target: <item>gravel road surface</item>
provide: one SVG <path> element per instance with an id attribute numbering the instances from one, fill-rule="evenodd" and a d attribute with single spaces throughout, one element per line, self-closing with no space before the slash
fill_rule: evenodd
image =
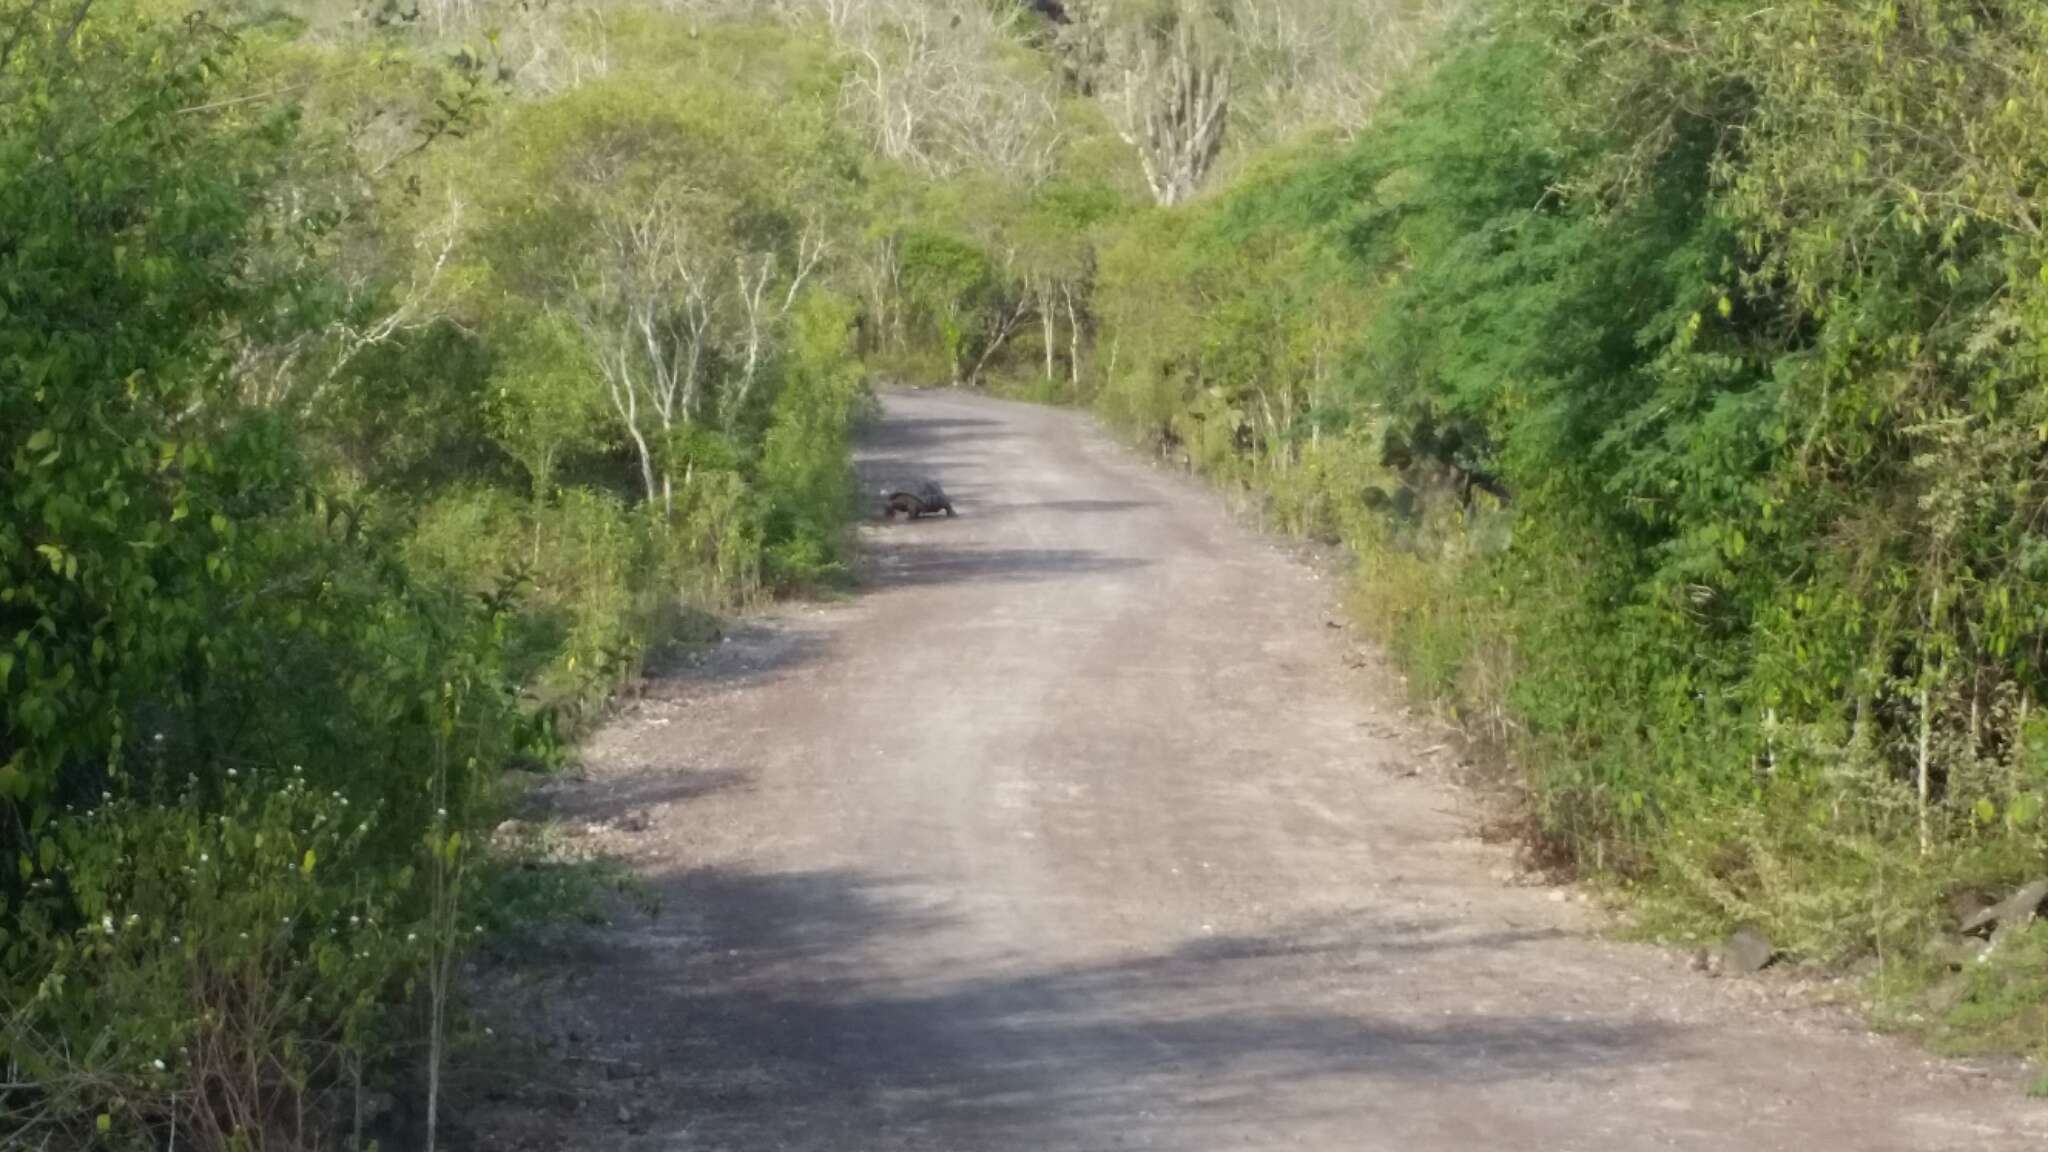
<path id="1" fill-rule="evenodd" d="M 861 454 L 864 481 L 931 475 L 944 481 L 960 516 L 864 527 L 865 587 L 841 603 L 787 607 L 742 625 L 710 658 L 660 678 L 589 747 L 585 777 L 548 790 L 574 835 L 625 858 L 663 902 L 656 919 L 628 916 L 547 954 L 498 991 L 501 1018 L 516 1018 L 560 1071 L 545 1090 L 517 1092 L 470 1126 L 487 1147 L 835 1152 L 1054 1152 L 1104 1150 L 2030 1149 L 2048 1148 L 2048 1109 L 2024 1098 L 2011 1070 L 1947 1064 L 1862 1030 L 1786 977 L 1710 980 L 1668 952 L 1601 939 L 1587 907 L 1554 888 L 1503 883 L 1507 852 L 1475 837 L 1472 802 L 1448 786 L 1383 682 L 1356 666 L 1356 638 L 1332 624 L 1332 582 L 1228 515 L 1212 493 L 1123 453 L 1082 415 L 945 392 L 895 393 Z"/>

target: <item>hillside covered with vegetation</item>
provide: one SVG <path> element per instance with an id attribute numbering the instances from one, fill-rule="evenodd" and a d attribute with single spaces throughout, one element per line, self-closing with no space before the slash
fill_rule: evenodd
<path id="1" fill-rule="evenodd" d="M 1274 524 L 1357 557 L 1357 609 L 1428 699 L 1491 744 L 1526 792 L 1530 837 L 1549 857 L 1629 888 L 1663 931 L 1706 932 L 1753 920 L 1797 960 L 1873 969 L 1887 1012 L 1937 1017 L 1953 1042 L 2014 1048 L 2048 1041 L 2041 929 L 1947 977 L 1951 906 L 2048 873 L 2048 726 L 2039 709 L 2048 621 L 2048 239 L 2048 14 L 2032 3 L 1883 0 L 1777 5 L 1289 0 L 677 0 L 673 3 L 260 3 L 202 12 L 170 0 L 0 0 L 0 794 L 5 804 L 2 1138 L 32 1146 L 316 1148 L 361 1135 L 365 1084 L 421 1083 L 431 1118 L 464 944 L 495 926 L 504 768 L 550 762 L 649 654 L 757 597 L 841 580 L 856 503 L 848 443 L 877 381 L 954 384 L 1093 406 L 1133 438 L 1256 498 Z"/>

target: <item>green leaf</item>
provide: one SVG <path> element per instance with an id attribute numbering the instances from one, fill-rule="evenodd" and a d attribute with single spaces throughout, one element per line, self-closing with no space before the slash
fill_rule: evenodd
<path id="1" fill-rule="evenodd" d="M 2014 829 L 2026 829 L 2035 824 L 2041 815 L 2043 804 L 2041 796 L 2036 793 L 2026 793 L 2019 796 L 2008 804 L 2006 816 L 2007 821 Z"/>
<path id="2" fill-rule="evenodd" d="M 304 854 L 302 861 L 302 872 L 309 876 L 313 873 L 317 859 L 315 850 L 309 847 Z"/>

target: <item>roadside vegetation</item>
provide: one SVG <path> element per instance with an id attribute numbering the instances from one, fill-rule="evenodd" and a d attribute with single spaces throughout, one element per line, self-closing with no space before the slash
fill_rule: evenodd
<path id="1" fill-rule="evenodd" d="M 315 1148 L 365 1142 L 367 1083 L 425 1095 L 425 1123 L 397 1143 L 430 1146 L 461 952 L 490 916 L 496 865 L 481 836 L 502 812 L 498 775 L 507 764 L 553 762 L 613 688 L 664 643 L 704 632 L 706 614 L 838 576 L 851 506 L 847 440 L 866 391 L 854 348 L 855 308 L 831 254 L 847 235 L 862 156 L 836 124 L 833 69 L 816 38 L 690 27 L 655 15 L 569 16 L 521 50 L 549 67 L 526 73 L 473 26 L 410 10 L 323 26 L 317 12 L 203 13 L 166 5 L 22 2 L 0 9 L 0 787 L 5 799 L 1 1141 L 11 1147 Z"/>
<path id="2" fill-rule="evenodd" d="M 1960 1047 L 2043 1048 L 2048 1032 L 2032 908 L 2008 907 L 1991 948 L 1955 936 L 1974 908 L 2048 874 L 2048 726 L 2043 719 L 2044 396 L 2044 67 L 2048 27 L 2037 5 L 1873 2 L 1784 6 L 1511 4 L 1477 7 L 1348 145 L 1272 149 L 1187 211 L 1141 213 L 1104 237 L 1097 268 L 1101 371 L 1085 394 L 1115 421 L 1222 482 L 1257 491 L 1275 524 L 1348 546 L 1359 560 L 1357 608 L 1425 697 L 1499 750 L 1526 789 L 1533 836 L 1543 853 L 1630 891 L 1656 932 L 1709 938 L 1750 922 L 1789 959 L 1867 975 L 1883 1014 Z"/>
<path id="3" fill-rule="evenodd" d="M 52 1147 L 316 1148 L 367 1143 L 366 1084 L 422 1093 L 428 1144 L 465 944 L 494 923 L 504 768 L 555 763 L 616 687 L 664 645 L 706 635 L 716 612 L 843 577 L 853 493 L 848 441 L 876 380 L 967 385 L 1096 408 L 1135 439 L 1257 499 L 1275 525 L 1355 555 L 1359 613 L 1429 701 L 1490 745 L 1526 792 L 1530 838 L 1546 856 L 1630 891 L 1657 932 L 1700 937 L 1752 922 L 1791 960 L 1867 972 L 1884 1011 L 1962 1046 L 2048 1046 L 2042 933 L 2008 914 L 1987 957 L 1955 940 L 1955 918 L 2048 872 L 2043 490 L 2048 18 L 2034 4 L 1888 0 L 1782 6 L 1303 0 L 684 0 L 671 4 L 291 3 L 199 11 L 167 0 L 0 0 L 0 796 L 4 798 L 0 1140 Z"/>

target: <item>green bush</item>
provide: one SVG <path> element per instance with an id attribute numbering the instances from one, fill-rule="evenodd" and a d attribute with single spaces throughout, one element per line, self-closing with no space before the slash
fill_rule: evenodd
<path id="1" fill-rule="evenodd" d="M 768 506 L 765 525 L 767 574 L 779 584 L 811 584 L 841 574 L 847 546 L 845 531 L 854 512 L 855 496 L 850 458 L 853 423 L 867 394 L 864 373 L 850 346 L 854 311 L 846 301 L 823 295 L 806 298 L 796 319 L 786 378 L 778 396 L 763 450 L 760 481 Z"/>
<path id="2" fill-rule="evenodd" d="M 1211 199 L 1120 225 L 1101 252 L 1098 406 L 1115 421 L 1223 481 L 1259 490 L 1278 524 L 1307 535 L 1339 534 L 1360 558 L 1359 610 L 1402 660 L 1418 690 L 1504 745 L 1525 774 L 1542 839 L 1559 855 L 1645 888 L 1656 925 L 1690 934 L 1757 919 L 1796 955 L 1823 961 L 1877 954 L 1902 975 L 1937 941 L 1945 895 L 2002 891 L 2042 871 L 2042 588 L 2039 337 L 2047 292 L 2034 189 L 2048 164 L 2039 87 L 2022 82 L 2048 55 L 2048 32 L 2035 5 L 1874 2 L 1735 12 L 1722 5 L 1502 4 L 1482 12 L 1342 155 L 1278 155 Z"/>
<path id="3" fill-rule="evenodd" d="M 933 228 L 910 228 L 897 241 L 899 275 L 904 306 L 913 332 L 921 346 L 936 347 L 951 384 L 971 383 L 990 348 L 991 329 L 1014 287 L 1005 280 L 990 254 L 966 238 Z"/>
<path id="4" fill-rule="evenodd" d="M 190 782 L 175 796 L 111 797 L 87 812 L 65 814 L 47 823 L 36 849 L 38 877 L 18 903 L 7 949 L 9 970 L 38 973 L 36 986 L 8 1005 L 8 1057 L 18 1076 L 40 1086 L 37 1099 L 10 1117 L 10 1136 L 24 1142 L 154 1149 L 166 1144 L 231 1148 L 267 1130 L 255 1143 L 305 1147 L 352 1115 L 365 1061 L 380 1057 L 392 1039 L 382 1007 L 422 966 L 433 927 L 418 916 L 408 869 L 391 870 L 374 830 L 390 816 L 378 803 L 312 788 L 298 768 L 229 774 L 217 787 Z"/>
<path id="5" fill-rule="evenodd" d="M 732 77 L 671 90 L 651 118 L 609 90 L 563 97 L 526 119 L 492 107 L 493 83 L 476 58 L 282 40 L 125 3 L 14 13 L 0 51 L 0 819 L 1 1054 L 19 1074 L 0 1090 L 0 1143 L 137 1147 L 332 1147 L 365 1083 L 438 1067 L 478 830 L 492 820 L 496 770 L 517 754 L 552 756 L 658 644 L 707 631 L 701 614 L 839 564 L 848 499 L 847 426 L 864 386 L 844 347 L 849 315 L 820 286 L 799 294 L 838 219 L 812 215 L 846 159 L 822 138 L 831 96 L 802 37 L 767 29 L 732 41 L 776 59 L 818 114 L 807 120 Z M 618 124 L 658 128 L 676 153 L 729 160 L 717 207 L 730 227 L 704 269 L 753 268 L 755 311 L 729 291 L 704 320 L 699 397 L 653 437 L 614 406 L 607 323 L 638 321 L 598 277 L 550 279 L 544 261 L 602 240 L 607 222 L 569 209 L 534 237 L 491 210 L 525 211 L 546 171 L 475 163 L 497 126 L 557 133 L 559 150 L 606 145 Z M 383 168 L 349 145 L 351 126 L 390 116 L 424 141 Z M 648 18 L 671 48 L 697 43 L 681 23 Z M 796 159 L 829 171 L 792 193 Z"/>

